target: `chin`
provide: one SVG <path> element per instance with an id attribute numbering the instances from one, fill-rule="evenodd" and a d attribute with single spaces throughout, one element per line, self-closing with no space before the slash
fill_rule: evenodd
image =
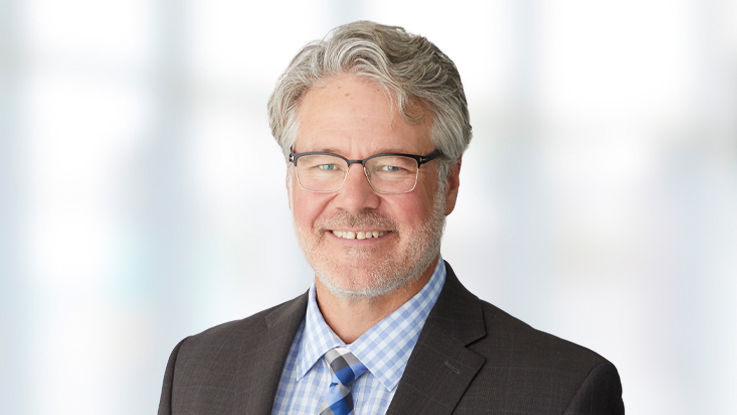
<path id="1" fill-rule="evenodd" d="M 439 239 L 437 244 L 433 244 L 432 249 L 427 249 L 414 261 L 395 261 L 388 259 L 382 262 L 376 263 L 372 267 L 357 269 L 354 262 L 353 267 L 331 266 L 313 266 L 320 281 L 335 297 L 349 299 L 367 299 L 376 298 L 396 291 L 414 282 L 422 276 L 432 264 L 439 254 Z M 414 264 L 409 268 L 407 264 Z"/>
<path id="2" fill-rule="evenodd" d="M 320 281 L 335 297 L 347 299 L 369 299 L 379 297 L 395 291 L 410 282 L 416 279 L 417 275 L 407 275 L 396 278 L 378 277 L 370 274 L 366 275 L 362 273 L 359 275 L 354 274 L 348 275 L 337 275 L 330 273 L 316 272 L 317 277 Z"/>

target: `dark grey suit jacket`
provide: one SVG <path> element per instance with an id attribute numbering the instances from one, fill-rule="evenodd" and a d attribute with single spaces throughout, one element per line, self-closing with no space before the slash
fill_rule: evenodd
<path id="1" fill-rule="evenodd" d="M 447 278 L 444 287 L 423 328 L 387 413 L 392 414 L 492 414 L 524 415 L 555 414 L 624 414 L 619 374 L 611 363 L 592 351 L 533 328 L 490 304 L 480 300 L 464 288 L 446 262 Z M 269 414 L 284 364 L 296 331 L 305 314 L 307 294 L 239 321 L 225 323 L 183 340 L 173 350 L 166 369 L 158 414 Z"/>

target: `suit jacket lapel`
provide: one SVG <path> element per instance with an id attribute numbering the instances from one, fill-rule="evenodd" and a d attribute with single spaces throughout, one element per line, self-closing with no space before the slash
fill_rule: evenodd
<path id="1" fill-rule="evenodd" d="M 263 414 L 270 413 L 272 408 L 282 371 L 295 334 L 305 314 L 307 302 L 307 293 L 278 307 L 264 317 L 265 330 L 261 334 L 263 338 L 255 352 L 258 356 L 254 359 L 254 350 L 241 350 L 238 369 L 236 374 L 238 378 L 235 383 L 244 392 L 240 397 L 239 414 Z"/>
<path id="2" fill-rule="evenodd" d="M 420 413 L 427 414 L 448 414 L 452 412 L 473 378 L 485 362 L 484 358 L 465 347 L 486 335 L 480 300 L 464 288 L 458 280 L 446 261 L 446 281 L 435 305 L 430 313 L 409 361 L 387 413 L 392 414 Z"/>

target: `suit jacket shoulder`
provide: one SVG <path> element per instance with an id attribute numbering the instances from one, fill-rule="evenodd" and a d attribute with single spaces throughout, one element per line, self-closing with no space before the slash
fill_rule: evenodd
<path id="1" fill-rule="evenodd" d="M 158 414 L 218 414 L 269 413 L 273 404 L 274 395 L 293 337 L 303 318 L 306 309 L 307 295 L 304 295 L 241 320 L 224 323 L 182 340 L 175 348 L 171 355 L 166 369 Z"/>
<path id="2" fill-rule="evenodd" d="M 616 370 L 610 362 L 591 350 L 535 329 L 494 306 L 479 299 L 464 288 L 446 262 L 447 275 L 446 284 L 423 329 L 388 412 L 394 414 L 410 413 L 437 414 L 461 413 L 474 414 L 620 414 L 624 412 L 621 396 L 621 384 Z"/>

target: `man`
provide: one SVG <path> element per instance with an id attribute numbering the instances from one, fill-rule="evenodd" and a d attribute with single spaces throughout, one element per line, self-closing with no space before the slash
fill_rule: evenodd
<path id="1" fill-rule="evenodd" d="M 299 52 L 279 81 L 268 105 L 272 132 L 287 158 L 287 187 L 298 240 L 317 278 L 306 294 L 245 319 L 221 325 L 181 341 L 173 351 L 165 375 L 159 414 L 347 414 L 450 414 L 623 414 L 620 379 L 614 366 L 596 353 L 534 329 L 473 295 L 461 285 L 450 266 L 440 258 L 440 243 L 445 217 L 453 211 L 458 190 L 462 154 L 472 136 L 466 101 L 458 72 L 451 60 L 426 39 L 401 30 L 364 21 L 337 27 L 326 40 L 311 43 Z"/>

